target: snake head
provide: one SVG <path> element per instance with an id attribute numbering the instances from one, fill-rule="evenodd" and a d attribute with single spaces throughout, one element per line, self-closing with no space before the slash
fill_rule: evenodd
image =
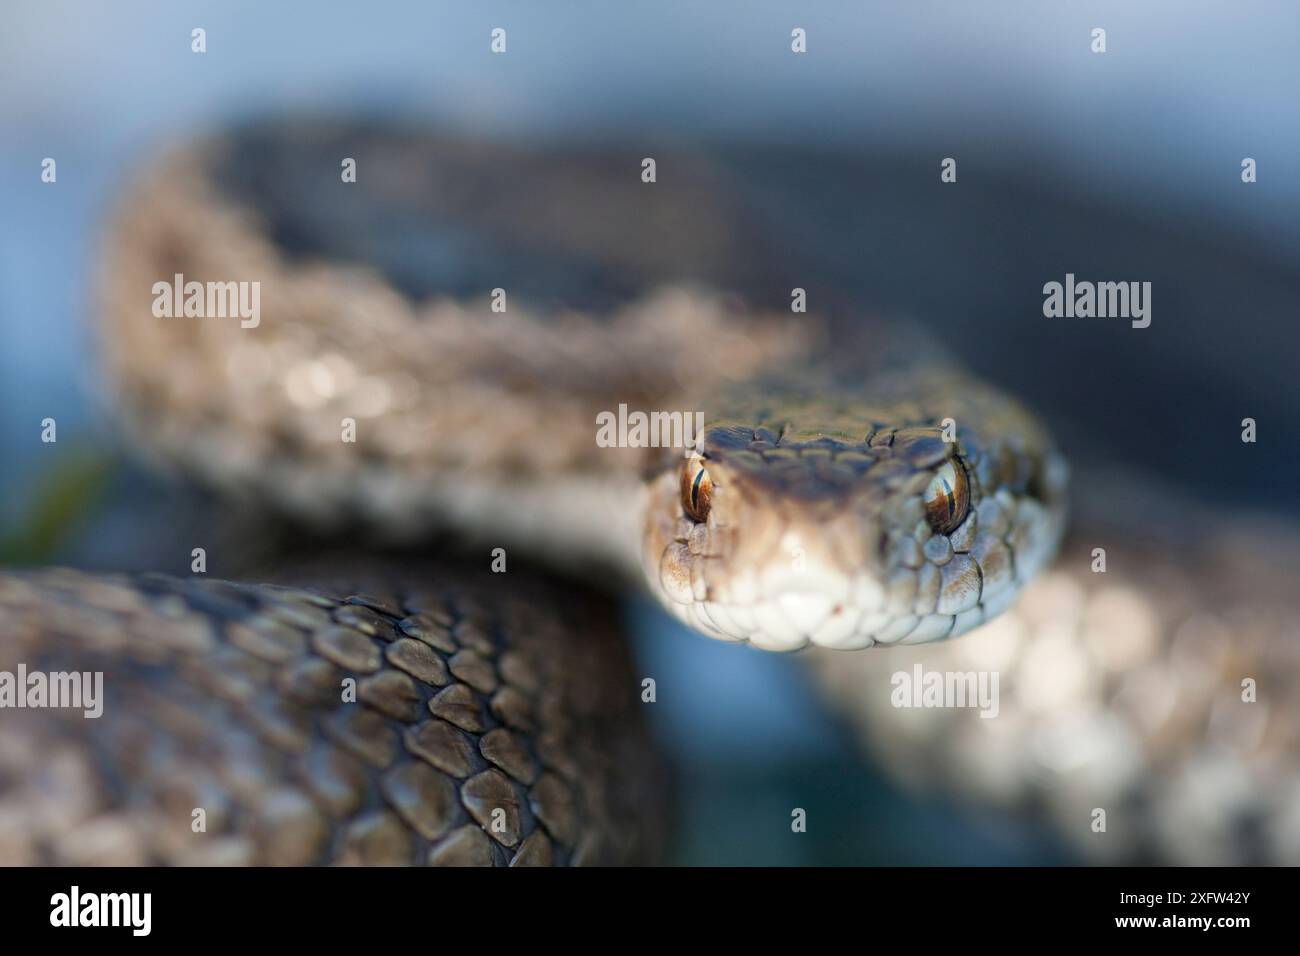
<path id="1" fill-rule="evenodd" d="M 1004 397 L 972 385 L 961 406 L 971 425 L 913 403 L 888 402 L 897 425 L 879 408 L 864 415 L 826 408 L 823 401 L 784 402 L 797 413 L 769 424 L 742 424 L 733 417 L 710 420 L 692 456 L 669 461 L 651 483 L 642 559 L 651 589 L 674 615 L 706 635 L 772 650 L 796 650 L 811 644 L 843 649 L 940 640 L 970 630 L 999 613 L 1056 552 L 1063 524 L 1066 469 L 1035 420 Z"/>

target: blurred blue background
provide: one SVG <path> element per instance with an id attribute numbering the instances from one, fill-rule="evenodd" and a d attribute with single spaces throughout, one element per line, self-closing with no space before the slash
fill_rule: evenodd
<path id="1" fill-rule="evenodd" d="M 35 497 L 57 483 L 72 448 L 112 446 L 98 403 L 88 291 L 103 212 L 141 156 L 190 132 L 273 109 L 394 113 L 473 132 L 522 139 L 631 139 L 654 136 L 766 155 L 829 154 L 847 183 L 859 173 L 888 195 L 891 170 L 921 168 L 934 177 L 940 156 L 959 156 L 962 170 L 996 170 L 1002 181 L 1047 197 L 1085 197 L 1070 209 L 1084 227 L 1100 196 L 1115 221 L 1157 222 L 1171 238 L 1188 230 L 1269 267 L 1287 323 L 1299 318 L 1300 253 L 1300 6 L 1292 2 L 826 2 L 808 10 L 789 3 L 452 3 L 18 2 L 0 13 L 0 537 L 31 542 Z M 630 610 L 644 669 L 659 679 L 655 717 L 687 784 L 675 860 L 682 862 L 1036 862 L 1068 859 L 1050 840 L 1016 821 L 901 792 L 883 779 L 818 704 L 793 661 L 714 645 L 675 631 L 647 606 Z M 131 471 L 107 493 L 121 502 L 36 556 L 101 566 L 141 566 L 157 558 L 129 534 L 170 491 Z M 947 293 L 881 283 L 866 292 L 930 319 L 954 312 L 963 283 L 997 285 L 999 275 L 963 275 L 923 238 L 937 223 L 921 219 L 909 254 L 939 272 L 951 267 Z M 1293 359 L 1225 360 L 1208 347 L 1176 353 L 1264 405 L 1293 401 L 1281 375 Z M 1236 489 L 1246 501 L 1284 478 L 1264 468 Z M 1258 160 L 1260 182 L 1243 190 L 1238 165 L 1245 155 Z M 892 264 L 864 245 L 861 281 Z M 810 834 L 790 834 L 789 807 L 809 809 Z M 37 440 L 45 416 L 59 422 L 58 450 Z M 790 29 L 807 29 L 808 54 L 790 54 Z M 508 54 L 489 53 L 489 32 L 508 29 Z M 1091 28 L 1107 29 L 1109 53 L 1089 52 Z M 58 185 L 40 183 L 40 162 L 57 158 Z M 190 29 L 207 30 L 207 54 L 190 53 Z M 1018 212 L 981 237 L 996 247 Z M 990 209 L 1034 208 L 993 194 Z M 82 462 L 72 488 L 100 473 Z M 1004 307 L 990 298 L 972 314 Z"/>

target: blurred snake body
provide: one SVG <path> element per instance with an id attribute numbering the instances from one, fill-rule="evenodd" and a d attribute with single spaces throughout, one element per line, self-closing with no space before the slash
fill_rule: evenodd
<path id="1" fill-rule="evenodd" d="M 106 260 L 105 345 L 117 388 L 117 404 L 146 446 L 208 478 L 324 522 L 360 519 L 407 538 L 450 526 L 481 541 L 562 560 L 595 562 L 646 581 L 668 609 L 706 635 L 774 650 L 933 641 L 961 634 L 997 614 L 1055 553 L 1062 525 L 1066 468 L 1038 421 L 1014 401 L 880 321 L 854 314 L 829 329 L 814 319 L 743 304 L 697 287 L 634 282 L 610 303 L 579 310 L 591 274 L 621 265 L 560 215 L 514 230 L 511 208 L 526 220 L 538 205 L 479 155 L 400 133 L 324 132 L 253 131 L 173 159 L 127 201 Z M 264 318 L 257 329 L 219 318 L 139 320 L 154 281 L 175 274 L 200 282 L 258 277 Z M 597 417 L 623 406 L 652 413 L 687 408 L 701 413 L 705 430 L 691 449 L 602 448 L 595 441 Z M 538 294 L 557 278 L 532 279 L 553 252 L 583 239 L 587 260 L 558 305 Z M 421 250 L 467 267 L 451 288 L 405 261 Z M 314 218 L 331 195 L 348 212 L 351 242 Z M 642 192 L 609 230 L 632 228 L 661 198 Z M 359 182 L 341 183 L 330 150 L 358 159 Z M 589 183 L 616 217 L 627 185 Z M 356 421 L 357 441 L 341 441 L 343 420 Z M 473 292 L 476 269 L 500 276 Z"/>
<path id="2" fill-rule="evenodd" d="M 1028 722 L 976 720 L 945 736 L 933 719 L 889 710 L 885 679 L 914 648 L 990 625 L 934 654 L 989 644 L 1023 588 L 1038 587 L 1063 538 L 1067 467 L 1043 426 L 1015 400 L 964 372 L 919 336 L 857 312 L 792 314 L 750 263 L 750 238 L 720 176 L 684 160 L 670 184 L 643 185 L 616 153 L 523 152 L 391 128 L 306 123 L 248 127 L 170 155 L 144 173 L 116 212 L 103 260 L 98 320 L 113 412 L 142 453 L 255 507 L 288 514 L 317 528 L 413 543 L 450 530 L 473 544 L 541 558 L 602 583 L 643 580 L 666 609 L 701 634 L 771 650 L 873 650 L 813 657 L 832 693 L 909 776 L 918 754 L 952 767 L 954 741 Z M 170 660 L 189 703 L 225 693 L 203 663 L 218 649 L 257 672 L 214 744 L 177 745 L 180 753 L 220 750 L 216 787 L 231 806 L 252 802 L 226 848 L 236 861 L 567 862 L 632 859 L 643 844 L 619 829 L 627 780 L 646 780 L 629 750 L 635 689 L 618 654 L 571 682 L 574 648 L 555 658 L 531 639 L 527 668 L 512 655 L 512 628 L 456 627 L 458 598 L 433 610 L 396 584 L 382 600 L 346 588 L 289 591 L 312 618 L 275 616 L 276 593 L 238 584 L 209 601 L 201 584 L 8 579 L 0 600 L 26 609 L 30 651 L 44 654 L 41 595 L 99 595 L 98 604 L 206 616 L 220 639 Z M 151 287 L 178 274 L 191 281 L 260 281 L 262 320 L 255 329 L 223 317 L 157 318 L 150 313 Z M 705 429 L 693 448 L 602 448 L 596 443 L 597 416 L 623 406 L 648 412 L 679 409 L 702 412 Z M 239 788 L 235 741 L 267 734 L 282 703 L 292 712 L 278 745 L 293 765 L 265 771 L 281 784 Z M 968 745 L 1004 799 L 1030 799 L 1034 772 L 1008 763 L 1025 737 Z M 366 679 L 374 722 L 349 731 L 326 689 L 352 672 Z M 126 836 L 134 818 L 124 810 L 98 839 L 151 859 L 173 859 Z M 257 837 L 279 813 L 297 820 L 294 839 L 259 857 Z M 554 745 L 590 720 L 599 722 L 576 762 Z M 311 666 L 319 695 L 297 696 L 287 669 Z M 327 785 L 319 768 L 334 756 L 351 767 L 350 784 Z M 1141 786 L 1137 773 L 1109 783 L 1105 800 L 1129 800 Z M 1023 628 L 1000 646 L 1001 667 L 1034 643 Z M 717 275 L 757 289 L 743 301 L 708 284 Z M 488 827 L 498 806 L 514 807 L 506 838 Z M 1150 625 L 1143 654 L 1160 659 L 1162 624 Z M 625 680 L 623 704 L 593 691 Z M 356 159 L 357 182 L 339 178 L 340 158 Z M 351 609 L 367 609 L 359 642 Z M 460 573 L 437 571 L 458 594 Z M 498 593 L 505 614 L 516 597 Z"/>

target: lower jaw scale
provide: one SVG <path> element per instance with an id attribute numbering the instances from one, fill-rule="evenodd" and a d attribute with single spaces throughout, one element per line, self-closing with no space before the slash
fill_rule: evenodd
<path id="1" fill-rule="evenodd" d="M 795 651 L 811 645 L 838 650 L 858 650 L 878 645 L 919 644 L 944 640 L 971 631 L 997 615 L 1013 602 L 1020 588 L 1010 583 L 982 596 L 975 606 L 957 614 L 892 613 L 876 606 L 867 611 L 853 601 L 840 599 L 819 589 L 811 591 L 790 590 L 750 603 L 735 604 L 712 601 L 671 605 L 683 623 L 712 638 L 734 643 L 749 643 L 759 649 L 782 652 Z"/>

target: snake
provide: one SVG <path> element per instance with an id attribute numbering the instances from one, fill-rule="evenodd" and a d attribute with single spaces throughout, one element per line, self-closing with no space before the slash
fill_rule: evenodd
<path id="1" fill-rule="evenodd" d="M 484 542 L 591 560 L 627 578 L 643 577 L 665 607 L 702 633 L 775 651 L 935 640 L 965 632 L 1003 608 L 1052 555 L 1062 526 L 1066 468 L 1044 428 L 1015 401 L 857 314 L 824 331 L 695 288 L 624 279 L 626 301 L 581 312 L 579 292 L 562 294 L 561 263 L 582 256 L 569 283 L 621 264 L 598 259 L 609 237 L 566 234 L 563 221 L 539 223 L 526 196 L 484 170 L 528 166 L 526 156 L 484 167 L 478 154 L 399 134 L 308 131 L 297 136 L 278 130 L 276 140 L 209 144 L 150 173 L 143 194 L 126 202 L 105 262 L 104 342 L 120 409 L 141 441 L 167 458 L 313 520 L 355 516 L 408 539 L 448 526 Z M 262 307 L 278 321 L 250 330 L 236 320 L 136 322 L 158 277 L 207 277 L 261 276 Z M 407 258 L 434 249 L 465 285 L 494 241 L 507 265 L 542 245 L 540 287 L 506 285 L 504 312 L 432 271 Z M 705 427 L 690 446 L 600 448 L 597 418 L 622 408 L 699 417 Z M 313 149 L 353 158 L 368 175 L 337 187 L 346 200 L 347 237 L 322 204 L 293 199 L 294 182 L 314 196 L 319 186 L 302 181 L 305 153 Z M 656 195 L 609 188 L 611 227 L 643 220 Z M 529 183 L 564 218 L 559 188 Z M 342 420 L 356 421 L 357 442 L 340 441 Z M 531 306 L 537 298 L 562 299 L 562 308 Z"/>
<path id="2" fill-rule="evenodd" d="M 1053 635 L 1033 640 L 1022 615 L 1046 606 L 1043 617 L 1087 605 L 1052 566 L 1066 530 L 1070 469 L 1047 428 L 1014 397 L 965 371 L 946 349 L 905 325 L 828 294 L 812 313 L 794 304 L 808 289 L 792 288 L 732 190 L 708 160 L 685 155 L 669 166 L 671 184 L 644 181 L 616 148 L 574 151 L 474 141 L 401 125 L 310 119 L 254 122 L 166 151 L 117 203 L 105 233 L 94 312 L 113 417 L 137 454 L 169 473 L 319 533 L 513 563 L 540 559 L 565 583 L 540 584 L 523 612 L 515 571 L 475 582 L 477 602 L 494 603 L 508 623 L 467 625 L 460 610 L 465 558 L 411 571 L 345 568 L 380 585 L 331 588 L 310 577 L 264 584 L 23 571 L 0 578 L 0 605 L 14 611 L 29 660 L 87 656 L 105 671 L 122 672 L 111 712 L 126 728 L 92 744 L 60 731 L 69 774 L 105 779 L 103 807 L 67 810 L 92 836 L 60 841 L 70 821 L 31 828 L 30 793 L 0 801 L 0 822 L 22 859 L 64 859 L 89 847 L 128 862 L 484 862 L 644 861 L 655 814 L 631 812 L 628 795 L 658 776 L 636 716 L 637 686 L 615 639 L 598 654 L 591 634 L 601 629 L 553 617 L 562 606 L 616 616 L 590 589 L 642 587 L 664 610 L 706 637 L 776 652 L 803 651 L 831 699 L 904 775 L 975 763 L 1005 767 L 1035 727 L 1032 714 L 935 730 L 939 720 L 880 706 L 889 693 L 870 689 L 904 657 L 953 669 L 981 650 L 1007 672 Z M 257 281 L 261 315 L 158 315 L 154 297 L 177 285 Z M 1095 668 L 1156 665 L 1174 652 L 1157 622 L 1148 626 L 1143 653 L 1113 651 Z M 610 444 L 597 439 L 599 422 L 629 411 L 661 427 Z M 204 800 L 232 809 L 217 816 L 221 840 L 192 839 L 191 810 Z M 1137 770 L 1092 800 L 1121 819 L 1142 775 Z M 1033 769 L 1009 770 L 1003 799 L 1033 799 Z M 10 766 L 27 767 L 48 749 L 9 743 Z M 167 813 L 174 833 L 146 842 L 141 821 Z M 1005 735 L 980 750 L 966 738 L 985 722 Z M 212 794 L 173 795 L 177 776 L 203 781 Z M 1159 846 L 1129 839 L 1106 844 L 1160 856 Z M 1156 734 L 1155 724 L 1127 726 L 1129 742 Z M 359 701 L 339 701 L 335 688 L 350 677 Z M 1093 686 L 1118 695 L 1112 673 L 1094 674 Z M 258 838 L 286 816 L 283 843 Z"/>

